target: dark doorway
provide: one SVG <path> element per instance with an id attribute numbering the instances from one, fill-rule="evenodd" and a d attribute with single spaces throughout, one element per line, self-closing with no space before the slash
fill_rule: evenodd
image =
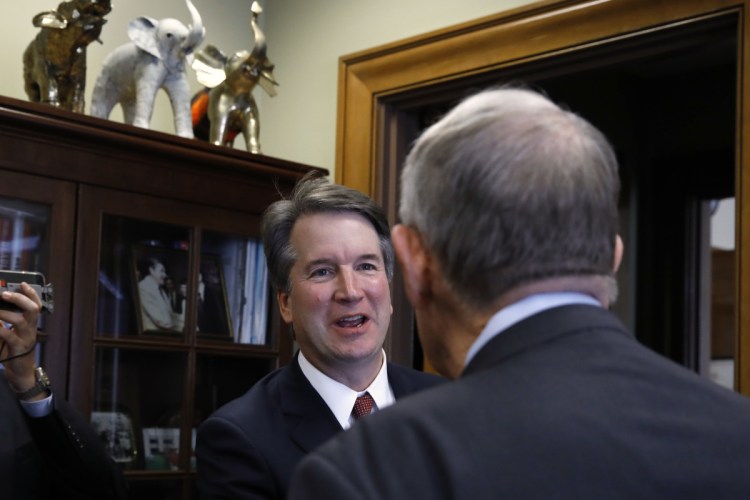
<path id="1" fill-rule="evenodd" d="M 620 157 L 622 185 L 621 204 L 621 229 L 626 249 L 626 260 L 618 276 L 620 299 L 614 310 L 635 331 L 640 341 L 658 352 L 697 371 L 705 372 L 706 348 L 705 336 L 710 334 L 710 291 L 711 287 L 709 231 L 711 200 L 734 197 L 736 156 L 738 15 L 726 14 L 698 22 L 628 37 L 611 43 L 584 48 L 524 64 L 383 99 L 383 149 L 388 157 L 383 159 L 384 187 L 381 196 L 395 221 L 398 170 L 412 140 L 460 98 L 488 86 L 510 83 L 527 85 L 544 91 L 555 101 L 588 119 L 608 136 Z M 414 325 L 409 314 L 394 319 L 394 328 Z M 412 352 L 417 365 L 422 360 L 416 336 Z M 405 302 L 398 282 L 394 288 L 394 299 Z"/>

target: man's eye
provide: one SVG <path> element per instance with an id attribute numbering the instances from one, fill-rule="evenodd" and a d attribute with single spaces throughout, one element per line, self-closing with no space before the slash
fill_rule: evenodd
<path id="1" fill-rule="evenodd" d="M 378 269 L 377 266 L 371 263 L 364 263 L 360 265 L 360 269 L 366 271 L 375 271 Z"/>
<path id="2" fill-rule="evenodd" d="M 316 269 L 311 272 L 311 277 L 324 277 L 328 276 L 332 274 L 330 269 L 324 268 L 320 268 L 322 269 Z"/>

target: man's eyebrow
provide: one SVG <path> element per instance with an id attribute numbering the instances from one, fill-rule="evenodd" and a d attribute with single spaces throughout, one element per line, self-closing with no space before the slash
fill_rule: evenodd
<path id="1" fill-rule="evenodd" d="M 383 259 L 381 255 L 372 253 L 370 254 L 365 254 L 360 256 L 358 260 L 373 260 L 382 261 Z"/>
<path id="2" fill-rule="evenodd" d="M 334 263 L 333 259 L 327 258 L 318 258 L 320 259 L 315 259 L 305 264 L 304 269 L 308 270 L 314 267 L 321 265 L 330 265 L 334 264 Z"/>
<path id="3" fill-rule="evenodd" d="M 305 264 L 303 268 L 306 271 L 320 265 L 337 265 L 335 259 L 327 258 L 318 258 L 320 259 L 315 259 Z M 369 253 L 358 256 L 356 260 L 359 261 L 368 260 L 366 261 L 374 260 L 380 262 L 384 261 L 381 255 L 376 253 Z"/>

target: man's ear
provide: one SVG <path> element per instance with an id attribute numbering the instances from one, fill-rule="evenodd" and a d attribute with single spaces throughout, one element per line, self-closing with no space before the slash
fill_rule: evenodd
<path id="1" fill-rule="evenodd" d="M 291 299 L 289 294 L 285 292 L 277 292 L 277 299 L 281 316 L 284 322 L 288 324 L 292 323 L 293 316 L 292 311 Z"/>
<path id="2" fill-rule="evenodd" d="M 613 269 L 613 274 L 616 273 L 619 268 L 622 261 L 624 250 L 624 244 L 619 234 L 617 234 L 615 240 L 614 254 Z"/>
<path id="3" fill-rule="evenodd" d="M 394 249 L 402 270 L 405 291 L 408 299 L 414 308 L 422 306 L 426 298 L 430 296 L 431 292 L 430 269 L 429 263 L 430 257 L 429 253 L 423 244 L 420 234 L 412 228 L 399 224 L 394 226 L 391 233 Z"/>

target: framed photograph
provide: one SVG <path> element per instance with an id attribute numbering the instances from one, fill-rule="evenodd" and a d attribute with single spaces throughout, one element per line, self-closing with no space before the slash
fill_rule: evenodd
<path id="1" fill-rule="evenodd" d="M 180 428 L 166 428 L 154 427 L 152 428 L 143 428 L 142 432 L 144 443 L 144 458 L 145 468 L 149 470 L 178 470 L 179 440 Z"/>
<path id="2" fill-rule="evenodd" d="M 145 468 L 149 470 L 179 470 L 180 436 L 180 429 L 173 427 L 152 427 L 142 429 L 144 450 L 144 458 Z M 191 439 L 191 467 L 195 467 L 195 460 L 194 453 L 196 441 L 196 435 L 197 431 L 193 427 Z"/>
<path id="3" fill-rule="evenodd" d="M 116 463 L 120 464 L 125 468 L 130 468 L 134 466 L 137 456 L 137 446 L 138 440 L 136 436 L 136 430 L 130 415 L 124 411 L 105 412 L 95 411 L 91 415 L 91 423 L 97 434 L 100 438 L 105 448 Z"/>
<path id="4" fill-rule="evenodd" d="M 220 256 L 211 254 L 202 254 L 201 259 L 198 290 L 197 311 L 197 327 L 199 335 L 224 340 L 233 340 L 232 329 L 222 265 Z"/>
<path id="5" fill-rule="evenodd" d="M 159 247 L 137 245 L 132 248 L 136 312 L 138 319 L 139 333 L 184 334 L 188 269 L 188 252 L 184 250 L 177 250 Z"/>

